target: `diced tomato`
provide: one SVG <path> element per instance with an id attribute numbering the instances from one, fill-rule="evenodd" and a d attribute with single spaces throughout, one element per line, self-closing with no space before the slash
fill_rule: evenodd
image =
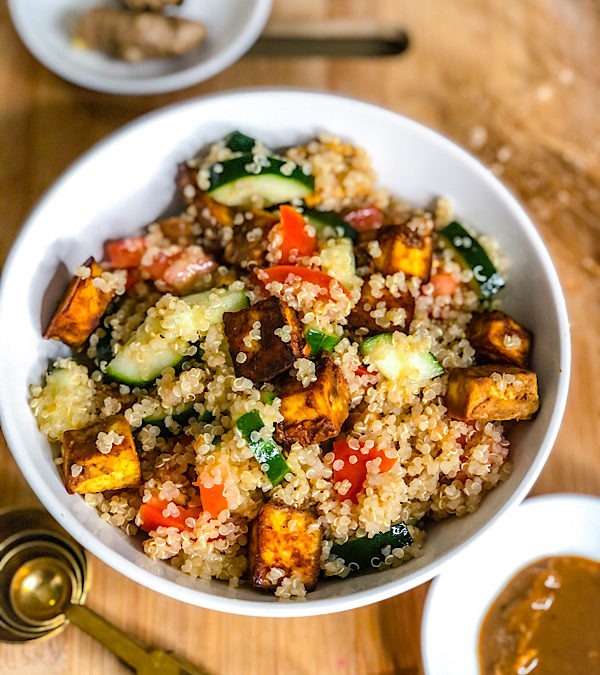
<path id="1" fill-rule="evenodd" d="M 346 295 L 349 295 L 347 289 L 338 282 L 332 277 L 317 269 L 291 265 L 283 265 L 259 270 L 256 273 L 259 280 L 266 284 L 275 281 L 282 283 L 293 283 L 294 277 L 320 287 L 322 291 L 318 294 L 331 298 L 331 283 L 337 283 Z"/>
<path id="2" fill-rule="evenodd" d="M 283 264 L 293 263 L 300 257 L 313 255 L 317 249 L 316 235 L 313 229 L 309 227 L 304 217 L 294 208 L 288 205 L 281 205 L 280 210 L 280 222 L 273 227 L 270 233 L 271 238 L 277 241 L 275 248 L 279 261 Z"/>
<path id="3" fill-rule="evenodd" d="M 168 254 L 162 252 L 158 252 L 151 261 L 144 264 L 143 267 L 144 272 L 153 280 L 159 280 L 163 278 L 166 271 L 175 259 L 179 256 L 181 251 L 179 249 L 177 252 Z"/>
<path id="4" fill-rule="evenodd" d="M 200 277 L 213 271 L 218 267 L 214 259 L 206 254 L 200 246 L 189 246 L 173 259 L 163 273 L 161 277 L 170 289 L 182 294 L 192 291 L 196 283 Z"/>
<path id="5" fill-rule="evenodd" d="M 206 512 L 208 512 L 212 518 L 216 518 L 223 510 L 229 509 L 229 505 L 223 491 L 223 484 L 214 484 L 210 487 L 208 487 L 204 484 L 199 482 L 195 484 L 199 487 L 202 505 L 202 509 Z"/>
<path id="6" fill-rule="evenodd" d="M 346 480 L 350 481 L 350 487 L 344 495 L 338 495 L 341 500 L 349 499 L 355 503 L 358 501 L 358 494 L 362 491 L 367 475 L 367 462 L 380 458 L 379 471 L 383 473 L 389 471 L 397 461 L 386 456 L 384 451 L 374 447 L 364 454 L 361 449 L 353 450 L 349 445 L 347 439 L 339 439 L 333 442 L 334 461 L 333 476 L 335 483 Z M 344 462 L 340 468 L 335 468 L 338 461 Z"/>
<path id="7" fill-rule="evenodd" d="M 365 230 L 376 229 L 383 225 L 383 214 L 380 208 L 373 205 L 351 211 L 344 216 L 344 220 L 357 230 L 361 231 Z"/>
<path id="8" fill-rule="evenodd" d="M 360 377 L 365 376 L 369 376 L 374 378 L 377 377 L 376 373 L 369 371 L 367 367 L 363 365 L 361 365 L 354 371 L 356 376 Z"/>
<path id="9" fill-rule="evenodd" d="M 207 255 L 200 246 L 191 245 L 185 248 L 179 247 L 175 249 L 170 248 L 168 253 L 160 251 L 149 264 L 143 264 L 143 269 L 148 276 L 155 281 L 162 280 L 170 290 L 181 295 L 192 291 L 200 277 L 213 271 L 218 266 L 213 258 Z"/>
<path id="10" fill-rule="evenodd" d="M 185 508 L 177 505 L 180 514 L 176 516 L 170 515 L 165 517 L 164 512 L 170 502 L 162 500 L 157 497 L 152 497 L 149 501 L 142 504 L 139 510 L 139 518 L 141 522 L 140 526 L 142 530 L 149 532 L 156 529 L 160 526 L 167 527 L 175 527 L 180 531 L 189 529 L 185 522 L 187 518 L 197 518 L 202 514 L 202 509 L 198 507 L 191 507 Z"/>
<path id="11" fill-rule="evenodd" d="M 106 245 L 106 252 L 112 268 L 123 269 L 130 269 L 138 267 L 141 263 L 141 260 L 147 247 L 145 237 L 133 237 L 111 242 Z"/>
<path id="12" fill-rule="evenodd" d="M 141 272 L 140 268 L 131 268 L 127 270 L 127 277 L 125 286 L 125 290 L 128 291 L 132 289 L 141 279 Z"/>
<path id="13" fill-rule="evenodd" d="M 444 295 L 451 296 L 460 284 L 453 275 L 445 273 L 438 273 L 431 276 L 430 281 L 433 286 L 433 296 Z"/>

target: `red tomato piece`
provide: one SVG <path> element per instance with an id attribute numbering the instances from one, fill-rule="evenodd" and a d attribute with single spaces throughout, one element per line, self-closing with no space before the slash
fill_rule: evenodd
<path id="1" fill-rule="evenodd" d="M 158 252 L 150 262 L 143 265 L 143 269 L 150 278 L 154 280 L 162 279 L 166 271 L 180 253 L 178 250 L 177 252 L 169 254 L 162 252 Z"/>
<path id="2" fill-rule="evenodd" d="M 349 292 L 332 277 L 317 269 L 291 265 L 282 265 L 263 269 L 257 271 L 257 276 L 263 283 L 267 284 L 273 281 L 277 281 L 281 283 L 289 283 L 293 282 L 294 278 L 319 286 L 322 290 L 319 294 L 331 298 L 331 283 L 337 283 L 347 296 Z"/>
<path id="3" fill-rule="evenodd" d="M 141 272 L 140 268 L 128 268 L 127 271 L 127 277 L 125 287 L 126 291 L 131 290 L 141 279 Z"/>
<path id="4" fill-rule="evenodd" d="M 138 267 L 141 263 L 142 258 L 147 247 L 145 237 L 133 237 L 111 242 L 106 245 L 106 250 L 108 258 L 112 267 L 119 269 L 129 269 Z"/>
<path id="5" fill-rule="evenodd" d="M 433 286 L 433 296 L 444 295 L 451 296 L 460 284 L 453 275 L 445 273 L 438 273 L 431 276 L 430 281 Z"/>
<path id="6" fill-rule="evenodd" d="M 169 253 L 159 251 L 150 263 L 143 265 L 143 269 L 149 277 L 155 281 L 161 280 L 172 291 L 179 294 L 184 294 L 192 291 L 199 277 L 216 269 L 217 265 L 213 258 L 207 255 L 200 246 L 191 245 L 185 248 L 179 247 L 169 249 Z"/>
<path id="7" fill-rule="evenodd" d="M 149 532 L 156 529 L 160 526 L 167 527 L 175 527 L 180 531 L 189 529 L 185 522 L 187 518 L 197 518 L 202 514 L 202 509 L 198 507 L 191 507 L 185 508 L 178 505 L 179 515 L 175 516 L 173 515 L 165 516 L 164 512 L 170 502 L 161 500 L 157 497 L 152 497 L 149 501 L 142 504 L 139 511 L 140 527 L 144 531 Z"/>
<path id="8" fill-rule="evenodd" d="M 333 476 L 335 482 L 347 480 L 350 482 L 350 487 L 344 495 L 338 495 L 341 500 L 349 499 L 357 504 L 358 494 L 362 491 L 368 472 L 366 463 L 380 457 L 379 472 L 383 473 L 389 471 L 394 465 L 396 460 L 385 455 L 384 451 L 377 448 L 372 448 L 367 453 L 363 453 L 361 448 L 354 450 L 349 446 L 347 439 L 339 439 L 333 442 L 334 461 Z M 336 469 L 336 464 L 339 460 L 344 463 Z"/>
<path id="9" fill-rule="evenodd" d="M 380 208 L 373 205 L 351 211 L 343 217 L 345 221 L 357 230 L 361 231 L 365 230 L 376 229 L 383 225 L 383 214 Z"/>
<path id="10" fill-rule="evenodd" d="M 369 371 L 367 367 L 363 365 L 360 365 L 355 371 L 355 375 L 359 377 L 365 376 L 370 376 L 371 378 L 375 378 L 377 377 L 376 373 Z"/>
<path id="11" fill-rule="evenodd" d="M 300 257 L 313 255 L 317 249 L 316 233 L 307 223 L 303 215 L 294 208 L 288 205 L 281 205 L 280 210 L 280 220 L 271 231 L 271 236 L 278 239 L 275 249 L 279 256 L 279 260 L 282 264 L 293 263 Z"/>
<path id="12" fill-rule="evenodd" d="M 190 246 L 185 249 L 173 259 L 163 273 L 162 278 L 169 288 L 181 294 L 189 292 L 193 290 L 197 281 L 200 277 L 213 271 L 218 267 L 213 258 L 209 256 L 198 246 Z"/>

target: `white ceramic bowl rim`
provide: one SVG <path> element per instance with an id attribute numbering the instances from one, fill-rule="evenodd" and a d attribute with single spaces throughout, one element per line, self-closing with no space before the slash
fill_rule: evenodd
<path id="1" fill-rule="evenodd" d="M 141 74 L 137 77 L 117 78 L 109 71 L 104 71 L 100 68 L 91 68 L 79 63 L 67 50 L 74 50 L 68 44 L 60 51 L 46 44 L 46 38 L 30 25 L 28 14 L 30 10 L 26 5 L 27 0 L 8 0 L 8 7 L 17 32 L 28 49 L 44 66 L 66 80 L 85 88 L 107 93 L 126 95 L 149 95 L 175 91 L 189 87 L 212 77 L 224 70 L 245 54 L 259 37 L 270 15 L 273 0 L 252 0 L 255 7 L 242 29 L 234 37 L 220 36 L 225 45 L 206 58 L 177 70 L 154 75 Z M 223 0 L 221 4 L 225 11 L 229 0 Z M 209 34 L 208 39 L 214 37 Z"/>
<path id="2" fill-rule="evenodd" d="M 534 461 L 513 490 L 477 532 L 438 557 L 400 578 L 374 585 L 370 580 L 365 582 L 366 588 L 336 597 L 328 597 L 300 602 L 278 602 L 240 599 L 213 595 L 191 587 L 193 579 L 178 583 L 149 573 L 93 536 L 74 514 L 62 507 L 58 498 L 47 485 L 41 473 L 29 465 L 18 425 L 13 419 L 18 407 L 7 388 L 0 386 L 0 411 L 7 441 L 23 474 L 36 494 L 48 510 L 68 532 L 93 554 L 134 581 L 168 596 L 209 609 L 244 615 L 279 617 L 292 617 L 316 615 L 352 609 L 383 600 L 427 581 L 437 574 L 444 564 L 460 552 L 481 532 L 487 529 L 507 510 L 520 502 L 531 488 L 550 452 L 558 431 L 566 402 L 570 369 L 570 340 L 565 302 L 556 273 L 539 234 L 517 201 L 492 173 L 473 157 L 437 132 L 389 110 L 351 98 L 295 89 L 248 89 L 202 97 L 170 106 L 146 115 L 117 131 L 93 147 L 72 165 L 45 194 L 28 218 L 7 259 L 0 288 L 0 323 L 5 326 L 11 325 L 7 307 L 11 278 L 17 275 L 16 265 L 31 228 L 57 193 L 76 175 L 94 162 L 97 155 L 110 152 L 131 134 L 143 131 L 145 127 L 164 118 L 186 111 L 197 113 L 198 127 L 202 124 L 201 110 L 217 103 L 226 108 L 229 101 L 249 108 L 254 103 L 268 99 L 271 105 L 305 105 L 307 110 L 319 105 L 327 110 L 343 106 L 348 115 L 369 116 L 370 121 L 397 125 L 416 137 L 432 144 L 461 164 L 469 167 L 506 207 L 535 249 L 548 284 L 558 320 L 560 352 L 557 356 L 559 367 L 555 400 L 544 436 Z M 4 357 L 3 344 L 9 342 L 8 336 L 0 334 L 0 383 L 10 377 L 11 365 Z M 412 560 L 403 567 L 419 563 Z M 488 500 L 496 490 L 487 495 Z M 329 125 L 335 127 L 335 119 Z M 327 583 L 350 583 L 345 581 Z"/>

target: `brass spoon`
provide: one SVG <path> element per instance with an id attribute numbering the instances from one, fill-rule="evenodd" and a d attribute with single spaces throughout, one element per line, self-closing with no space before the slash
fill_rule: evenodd
<path id="1" fill-rule="evenodd" d="M 161 650 L 149 650 L 139 642 L 88 608 L 72 600 L 76 581 L 72 570 L 62 561 L 51 557 L 43 556 L 28 560 L 19 567 L 11 578 L 8 589 L 9 600 L 15 614 L 23 623 L 23 629 L 37 626 L 63 615 L 65 622 L 70 621 L 105 646 L 114 654 L 141 675 L 208 675 L 206 671 L 172 653 Z"/>

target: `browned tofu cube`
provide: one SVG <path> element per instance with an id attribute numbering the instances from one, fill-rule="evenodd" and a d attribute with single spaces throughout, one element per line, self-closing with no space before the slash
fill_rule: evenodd
<path id="1" fill-rule="evenodd" d="M 445 401 L 449 416 L 465 421 L 480 420 L 488 421 L 495 420 L 529 420 L 539 409 L 539 399 L 536 373 L 516 367 L 497 364 L 490 364 L 464 368 L 456 368 L 450 371 Z"/>
<path id="2" fill-rule="evenodd" d="M 248 554 L 250 579 L 255 587 L 272 591 L 280 584 L 282 579 L 296 575 L 308 592 L 316 587 L 319 571 L 322 546 L 322 533 L 318 521 L 313 512 L 308 509 L 292 507 L 281 503 L 270 501 L 265 504 L 252 524 L 250 530 Z"/>
<path id="3" fill-rule="evenodd" d="M 365 251 L 372 259 L 372 267 L 374 271 L 387 275 L 403 272 L 407 275 L 417 277 L 427 282 L 430 276 L 432 263 L 433 249 L 433 240 L 430 234 L 420 235 L 404 225 L 387 225 L 377 230 L 368 230 L 359 234 L 359 241 L 358 248 L 362 250 L 361 261 L 365 260 Z"/>
<path id="4" fill-rule="evenodd" d="M 198 226 L 189 216 L 183 215 L 170 217 L 157 222 L 163 235 L 169 239 L 172 243 L 184 246 L 188 246 L 196 242 L 198 233 Z"/>
<path id="5" fill-rule="evenodd" d="M 355 329 L 366 327 L 371 334 L 381 333 L 385 330 L 396 330 L 408 332 L 414 314 L 415 302 L 414 298 L 410 292 L 406 291 L 397 296 L 386 288 L 382 289 L 381 294 L 377 298 L 373 293 L 373 289 L 366 278 L 361 290 L 360 298 L 348 317 L 348 324 Z M 386 313 L 380 316 L 382 309 Z M 402 313 L 394 310 L 404 310 Z"/>
<path id="6" fill-rule="evenodd" d="M 252 212 L 252 217 L 245 220 L 242 224 L 234 226 L 231 240 L 225 245 L 223 258 L 228 264 L 245 269 L 267 264 L 267 256 L 269 240 L 269 233 L 278 220 L 275 214 L 259 209 L 255 209 L 247 214 Z"/>
<path id="7" fill-rule="evenodd" d="M 265 382 L 290 369 L 297 358 L 303 354 L 305 343 L 300 322 L 294 310 L 280 300 L 272 296 L 238 312 L 225 313 L 223 317 L 224 327 L 235 372 L 238 377 L 246 377 L 255 382 Z"/>
<path id="8" fill-rule="evenodd" d="M 210 225 L 216 225 L 229 227 L 233 226 L 233 220 L 235 212 L 232 208 L 217 202 L 199 188 L 197 181 L 198 169 L 194 167 L 190 167 L 187 163 L 183 163 L 178 166 L 176 181 L 178 190 L 184 202 L 188 207 L 193 206 L 200 221 Z"/>
<path id="9" fill-rule="evenodd" d="M 90 426 L 77 430 L 64 431 L 61 448 L 65 485 L 69 493 L 95 493 L 133 487 L 141 483 L 140 463 L 130 426 L 123 415 L 115 415 Z"/>
<path id="10" fill-rule="evenodd" d="M 93 258 L 90 258 L 82 265 L 90 270 L 90 274 L 85 278 L 74 276 L 64 296 L 44 333 L 45 338 L 59 340 L 71 347 L 76 349 L 82 346 L 97 327 L 108 306 L 115 295 L 115 291 L 105 292 L 96 286 L 94 280 L 102 275 L 103 270 Z"/>
<path id="11" fill-rule="evenodd" d="M 467 337 L 481 360 L 506 363 L 521 367 L 526 367 L 528 361 L 532 339 L 532 334 L 508 315 L 497 310 L 475 314 L 469 324 L 467 330 Z"/>
<path id="12" fill-rule="evenodd" d="M 337 436 L 340 432 L 343 424 L 349 413 L 350 394 L 348 385 L 340 368 L 328 357 L 323 357 L 317 365 L 316 372 L 317 379 L 305 387 L 294 377 L 288 376 L 283 383 L 280 394 L 281 400 L 280 411 L 284 419 L 276 427 L 276 436 L 281 442 L 290 443 L 298 442 L 304 446 L 315 443 L 319 443 Z"/>

